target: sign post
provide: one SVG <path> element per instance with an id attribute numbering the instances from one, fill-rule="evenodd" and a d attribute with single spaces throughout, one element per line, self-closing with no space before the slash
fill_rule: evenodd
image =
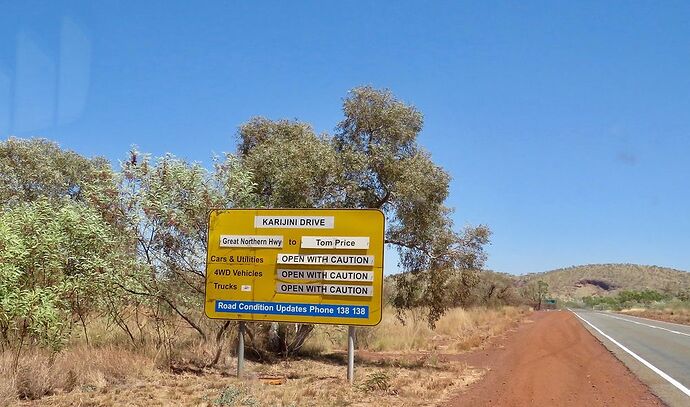
<path id="1" fill-rule="evenodd" d="M 237 360 L 238 358 L 237 367 L 237 377 L 239 378 L 243 376 L 244 364 L 244 345 L 245 325 L 245 321 L 240 321 L 238 325 L 238 339 Z"/>
<path id="2" fill-rule="evenodd" d="M 349 325 L 348 334 L 348 380 L 353 383 L 354 343 L 354 325 L 372 326 L 379 324 L 382 315 L 383 278 L 384 214 L 377 209 L 231 209 L 210 211 L 209 220 L 208 246 L 206 272 L 205 313 L 210 318 L 240 320 L 238 348 L 238 376 L 242 375 L 244 331 L 244 321 L 266 321 Z"/>
<path id="3" fill-rule="evenodd" d="M 354 384 L 354 353 L 355 331 L 355 326 L 348 326 L 348 364 L 347 377 L 348 381 L 351 385 Z"/>

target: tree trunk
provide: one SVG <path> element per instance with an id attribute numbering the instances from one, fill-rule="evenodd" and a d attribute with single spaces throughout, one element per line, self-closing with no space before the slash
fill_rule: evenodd
<path id="1" fill-rule="evenodd" d="M 294 330 L 289 328 L 291 324 L 280 324 L 274 321 L 270 326 L 268 332 L 268 341 L 269 349 L 273 354 L 281 355 L 286 358 L 300 350 L 314 329 L 314 325 L 310 324 L 294 324 Z"/>
<path id="2" fill-rule="evenodd" d="M 269 350 L 273 353 L 279 354 L 282 353 L 282 341 L 280 333 L 280 324 L 276 322 L 271 322 L 268 333 L 268 340 Z"/>
<path id="3" fill-rule="evenodd" d="M 219 329 L 216 336 L 216 344 L 217 348 L 213 359 L 208 366 L 209 367 L 215 366 L 219 361 L 222 353 L 223 348 L 222 343 L 223 335 L 232 322 L 227 320 Z"/>

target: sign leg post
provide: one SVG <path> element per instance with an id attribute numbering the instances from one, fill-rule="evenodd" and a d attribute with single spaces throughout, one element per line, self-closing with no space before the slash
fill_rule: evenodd
<path id="1" fill-rule="evenodd" d="M 245 324 L 244 320 L 239 322 L 238 337 L 237 360 L 237 376 L 238 378 L 243 376 L 244 366 L 244 344 Z"/>
<path id="2" fill-rule="evenodd" d="M 347 378 L 350 385 L 354 385 L 354 354 L 355 330 L 355 326 L 348 326 L 348 359 Z"/>
<path id="3" fill-rule="evenodd" d="M 244 209 L 218 209 L 209 211 L 205 276 L 204 314 L 209 318 L 225 322 L 237 320 L 236 377 L 241 378 L 253 375 L 245 372 L 245 340 L 253 335 L 246 327 L 247 321 L 286 322 L 301 324 L 328 324 L 343 327 L 348 325 L 348 362 L 347 379 L 351 386 L 355 384 L 354 369 L 356 326 L 377 326 L 382 320 L 384 285 L 385 214 L 377 209 L 310 208 L 279 209 L 248 208 Z"/>

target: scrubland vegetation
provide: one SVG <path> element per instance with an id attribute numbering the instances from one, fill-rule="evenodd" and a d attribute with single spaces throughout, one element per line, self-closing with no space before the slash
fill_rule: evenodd
<path id="1" fill-rule="evenodd" d="M 630 290 L 620 292 L 614 295 L 604 296 L 600 295 L 583 297 L 580 301 L 570 301 L 566 305 L 572 307 L 587 308 L 598 310 L 622 312 L 629 315 L 638 316 L 685 324 L 690 324 L 690 299 L 688 290 L 681 290 L 674 293 L 645 290 L 638 291 Z"/>
<path id="2" fill-rule="evenodd" d="M 450 177 L 416 141 L 423 124 L 421 112 L 395 98 L 390 92 L 365 87 L 354 89 L 343 101 L 343 119 L 333 135 L 317 134 L 304 122 L 253 118 L 239 128 L 235 152 L 213 157 L 211 169 L 168 154 L 156 159 L 133 148 L 114 169 L 106 159 L 85 157 L 42 139 L 0 141 L 0 404 L 57 405 L 369 405 L 373 400 L 382 405 L 432 404 L 482 374 L 442 356 L 479 347 L 514 326 L 555 287 L 539 279 L 517 280 L 510 275 L 483 271 L 490 231 L 485 225 L 455 229 L 445 204 Z M 207 219 L 210 208 L 291 207 L 379 208 L 386 216 L 385 242 L 399 251 L 401 273 L 385 278 L 385 317 L 378 327 L 357 329 L 357 347 L 362 353 L 354 388 L 345 384 L 344 352 L 346 328 L 305 324 L 248 323 L 246 339 L 249 377 L 241 380 L 233 376 L 237 323 L 207 319 L 203 313 Z M 374 351 L 380 359 L 366 359 Z"/>
<path id="3" fill-rule="evenodd" d="M 0 405 L 27 403 L 34 405 L 116 405 L 125 404 L 148 405 L 366 405 L 375 399 L 382 405 L 419 405 L 421 399 L 430 406 L 460 387 L 478 379 L 483 372 L 447 359 L 444 355 L 480 347 L 515 326 L 530 310 L 525 307 L 506 307 L 488 308 L 474 307 L 469 309 L 453 308 L 442 317 L 432 330 L 420 310 L 408 314 L 403 324 L 390 309 L 379 326 L 357 329 L 358 349 L 366 355 L 356 362 L 357 385 L 352 388 L 345 381 L 345 345 L 346 329 L 336 326 L 318 325 L 302 350 L 288 358 L 269 362 L 253 359 L 248 362 L 246 379 L 234 378 L 235 360 L 229 345 L 212 366 L 208 362 L 216 352 L 216 344 L 205 343 L 190 329 L 178 331 L 171 344 L 172 353 L 166 353 L 153 341 L 145 341 L 143 345 L 132 346 L 126 335 L 99 324 L 89 326 L 90 344 L 86 345 L 84 332 L 75 332 L 68 347 L 57 353 L 38 348 L 25 352 L 16 360 L 13 352 L 3 352 L 0 361 Z M 234 336 L 230 335 L 224 340 L 232 344 Z M 376 358 L 366 353 L 378 351 Z"/>
<path id="4" fill-rule="evenodd" d="M 593 296 L 583 297 L 581 302 L 574 305 L 599 310 L 607 310 L 620 312 L 631 315 L 644 317 L 678 323 L 686 324 L 690 324 L 690 299 L 688 296 L 689 291 L 685 290 L 676 294 L 666 293 L 662 293 L 652 290 L 645 290 L 641 291 L 622 291 L 616 295 L 608 296 Z"/>
<path id="5" fill-rule="evenodd" d="M 621 312 L 630 315 L 654 319 L 681 324 L 690 325 L 690 303 L 686 302 L 685 303 L 671 302 L 669 303 L 656 305 L 652 307 L 642 308 L 636 307 L 622 310 Z"/>
<path id="6" fill-rule="evenodd" d="M 690 323 L 690 273 L 662 267 L 627 264 L 597 264 L 565 268 L 542 273 L 537 273 L 519 277 L 518 283 L 529 284 L 539 280 L 547 283 L 549 295 L 558 298 L 563 306 L 623 312 L 629 314 L 681 323 Z"/>
<path id="7" fill-rule="evenodd" d="M 633 307 L 648 306 L 655 304 L 665 303 L 673 299 L 672 295 L 664 294 L 651 290 L 644 290 L 642 291 L 622 291 L 615 295 L 607 296 L 593 296 L 583 297 L 582 300 L 585 306 L 596 309 L 620 310 Z"/>
<path id="8" fill-rule="evenodd" d="M 522 305 L 522 293 L 500 276 L 481 272 L 491 231 L 484 225 L 455 230 L 445 203 L 450 177 L 416 141 L 423 124 L 421 112 L 395 98 L 390 92 L 364 87 L 351 91 L 343 102 L 343 118 L 334 134 L 316 135 L 309 123 L 253 118 L 239 128 L 235 152 L 214 157 L 210 168 L 167 154 L 156 159 L 133 148 L 114 169 L 107 159 L 85 157 L 42 139 L 0 141 L 0 404 L 29 403 L 41 405 L 137 404 L 296 405 L 321 404 L 326 402 L 364 403 L 371 394 L 386 394 L 393 406 L 407 399 L 437 399 L 455 384 L 477 376 L 472 371 L 433 358 L 361 365 L 356 388 L 343 385 L 341 328 L 302 324 L 248 323 L 247 339 L 250 379 L 241 382 L 231 376 L 236 323 L 210 320 L 203 315 L 207 216 L 211 208 L 256 207 L 295 207 L 378 208 L 387 216 L 386 244 L 399 249 L 401 273 L 386 279 L 387 315 L 382 327 L 358 330 L 361 350 L 447 352 L 474 347 L 510 326 L 523 315 L 524 309 L 500 309 L 504 305 Z M 280 391 L 262 387 L 260 375 L 280 375 Z"/>

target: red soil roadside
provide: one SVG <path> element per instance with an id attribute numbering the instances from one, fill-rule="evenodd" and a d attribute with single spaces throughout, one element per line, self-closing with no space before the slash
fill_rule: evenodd
<path id="1" fill-rule="evenodd" d="M 581 324 L 570 312 L 560 311 L 547 312 L 535 312 L 530 318 L 533 323 L 524 323 L 514 332 L 508 333 L 506 337 L 495 342 L 487 349 L 457 357 L 472 366 L 487 369 L 487 376 L 443 404 L 453 407 L 508 406 L 663 406 L 664 404 L 597 340 Z"/>

